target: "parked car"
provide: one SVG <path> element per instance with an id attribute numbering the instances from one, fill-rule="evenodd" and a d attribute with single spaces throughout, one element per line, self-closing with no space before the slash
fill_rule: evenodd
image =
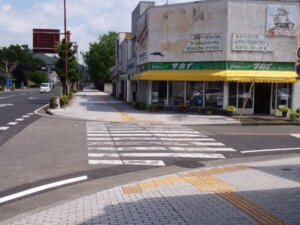
<path id="1" fill-rule="evenodd" d="M 41 83 L 40 88 L 40 93 L 50 93 L 51 90 L 50 83 Z"/>

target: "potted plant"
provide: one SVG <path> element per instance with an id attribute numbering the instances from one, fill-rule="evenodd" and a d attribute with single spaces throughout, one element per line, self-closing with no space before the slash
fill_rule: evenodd
<path id="1" fill-rule="evenodd" d="M 147 105 L 147 110 L 151 112 L 155 112 L 157 108 L 157 105 L 153 104 L 149 104 L 151 105 Z"/>
<path id="2" fill-rule="evenodd" d="M 290 108 L 286 107 L 281 107 L 278 109 L 282 112 L 282 116 L 285 117 L 287 116 L 287 114 L 290 110 Z"/>
<path id="3" fill-rule="evenodd" d="M 178 111 L 181 112 L 187 112 L 188 107 L 187 106 L 185 103 L 179 103 L 178 106 Z"/>
<path id="4" fill-rule="evenodd" d="M 299 117 L 299 113 L 295 112 L 291 112 L 289 113 L 290 119 L 291 121 L 295 121 L 297 117 L 298 118 Z"/>
<path id="5" fill-rule="evenodd" d="M 236 113 L 236 109 L 237 110 L 235 106 L 232 106 L 231 105 L 227 106 L 224 110 L 226 111 L 227 116 L 232 116 L 235 111 Z"/>
<path id="6" fill-rule="evenodd" d="M 206 106 L 204 109 L 205 113 L 208 115 L 212 115 L 213 113 L 214 107 L 212 106 Z"/>

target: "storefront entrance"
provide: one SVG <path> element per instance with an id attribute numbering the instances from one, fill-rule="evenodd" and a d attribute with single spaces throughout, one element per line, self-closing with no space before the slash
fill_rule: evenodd
<path id="1" fill-rule="evenodd" d="M 255 92 L 254 97 L 255 95 L 254 108 L 254 114 L 270 114 L 271 102 L 271 84 L 269 83 L 256 83 L 255 86 Z"/>

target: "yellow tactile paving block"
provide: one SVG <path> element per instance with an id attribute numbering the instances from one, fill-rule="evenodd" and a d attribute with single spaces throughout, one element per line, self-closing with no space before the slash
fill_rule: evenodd
<path id="1" fill-rule="evenodd" d="M 151 181 L 158 187 L 161 186 L 171 185 L 173 183 L 171 182 L 167 179 L 163 178 L 165 179 L 159 179 Z"/>
<path id="2" fill-rule="evenodd" d="M 139 182 L 137 183 L 139 187 L 143 190 L 148 189 L 153 189 L 157 187 L 156 184 L 155 184 L 151 181 L 145 181 L 143 182 Z"/>
<path id="3" fill-rule="evenodd" d="M 124 194 L 130 194 L 141 193 L 143 192 L 141 188 L 138 186 L 124 186 L 123 188 L 122 186 L 122 190 Z"/>
<path id="4" fill-rule="evenodd" d="M 233 205 L 238 208 L 257 221 L 261 224 L 264 225 L 289 225 L 279 218 L 273 215 L 267 211 L 255 204 L 251 202 L 237 194 L 232 192 L 216 192 L 216 194 L 217 194 L 224 199 L 229 202 Z"/>
<path id="5" fill-rule="evenodd" d="M 168 176 L 164 179 L 167 179 L 169 182 L 174 183 L 180 182 L 184 182 L 184 180 L 180 177 L 176 175 L 172 176 Z"/>

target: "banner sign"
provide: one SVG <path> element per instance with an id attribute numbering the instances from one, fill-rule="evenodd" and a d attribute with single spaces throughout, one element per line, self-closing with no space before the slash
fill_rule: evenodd
<path id="1" fill-rule="evenodd" d="M 232 41 L 232 50 L 235 51 L 267 51 L 267 45 L 268 45 L 267 41 L 264 36 L 265 35 L 253 34 L 233 34 Z"/>
<path id="2" fill-rule="evenodd" d="M 150 70 L 256 70 L 277 71 L 295 71 L 295 63 L 283 62 L 254 62 L 222 61 L 218 61 L 216 62 L 157 62 L 147 63 L 139 66 L 139 72 Z"/>
<path id="3" fill-rule="evenodd" d="M 185 49 L 185 52 L 189 52 L 206 51 L 218 51 L 222 50 L 222 35 L 220 34 L 193 34 Z"/>

